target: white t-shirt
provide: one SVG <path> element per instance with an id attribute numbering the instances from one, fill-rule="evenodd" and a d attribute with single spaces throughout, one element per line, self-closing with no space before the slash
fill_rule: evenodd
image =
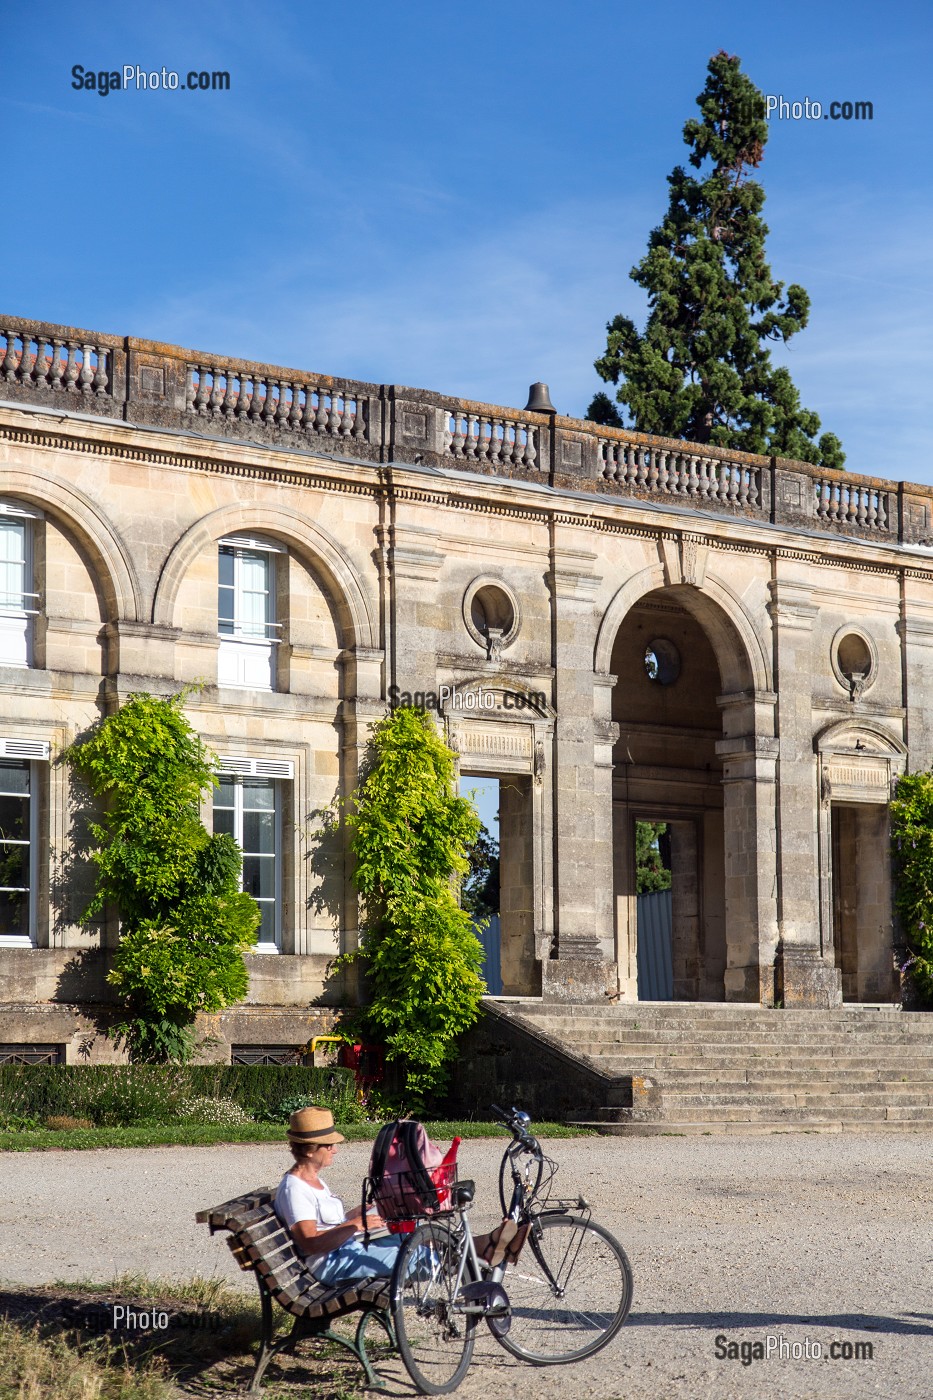
<path id="1" fill-rule="evenodd" d="M 312 1221 L 325 1228 L 345 1223 L 346 1215 L 342 1201 L 323 1183 L 321 1188 L 316 1188 L 300 1178 L 290 1173 L 286 1173 L 279 1186 L 274 1203 L 275 1212 L 289 1228 L 299 1221 Z"/>

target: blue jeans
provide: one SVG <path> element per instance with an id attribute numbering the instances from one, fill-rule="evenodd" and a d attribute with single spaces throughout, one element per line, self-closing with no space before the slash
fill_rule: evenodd
<path id="1" fill-rule="evenodd" d="M 405 1240 L 406 1236 L 389 1236 L 391 1237 L 371 1240 L 367 1249 L 361 1241 L 351 1240 L 331 1251 L 313 1264 L 312 1271 L 317 1279 L 328 1284 L 356 1281 L 376 1276 L 391 1276 L 400 1249 Z"/>

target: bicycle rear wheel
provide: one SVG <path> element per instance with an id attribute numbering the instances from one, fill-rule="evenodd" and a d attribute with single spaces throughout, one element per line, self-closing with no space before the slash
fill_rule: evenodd
<path id="1" fill-rule="evenodd" d="M 632 1302 L 633 1282 L 631 1268 L 622 1246 L 601 1226 L 575 1215 L 556 1213 L 535 1218 L 518 1262 L 507 1270 L 503 1283 L 512 1308 L 508 1333 L 497 1338 L 504 1349 L 520 1359 L 539 1365 L 562 1364 L 577 1361 L 598 1352 L 613 1338 L 626 1319 Z"/>
<path id="2" fill-rule="evenodd" d="M 475 1343 L 476 1311 L 468 1312 L 458 1289 L 458 1282 L 470 1282 L 466 1274 L 461 1280 L 462 1238 L 445 1223 L 427 1222 L 420 1225 L 408 1238 L 399 1255 L 392 1279 L 392 1313 L 400 1353 L 411 1379 L 423 1394 L 446 1394 L 458 1386 L 469 1367 Z"/>

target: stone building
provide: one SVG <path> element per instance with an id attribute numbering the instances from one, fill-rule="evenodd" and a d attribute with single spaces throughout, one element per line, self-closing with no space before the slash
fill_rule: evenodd
<path id="1" fill-rule="evenodd" d="M 234 834 L 245 850 L 244 880 L 264 911 L 248 1004 L 217 1019 L 220 1048 L 297 1044 L 349 995 L 327 967 L 357 936 L 346 849 L 322 835 L 317 813 L 354 786 L 369 727 L 395 696 L 434 697 L 463 778 L 501 778 L 503 993 L 563 1000 L 635 999 L 637 975 L 633 834 L 636 820 L 666 820 L 672 832 L 674 999 L 814 1007 L 897 1000 L 886 806 L 897 775 L 933 762 L 933 490 L 610 429 L 545 411 L 504 409 L 409 388 L 350 381 L 10 317 L 0 321 L 0 755 L 5 873 L 0 895 L 0 1044 L 57 1047 L 70 1059 L 116 1053 L 94 1032 L 117 928 L 80 926 L 81 882 L 75 850 L 82 811 L 59 755 L 77 734 L 139 689 L 163 695 L 195 682 L 186 714 L 220 759 L 220 785 L 204 821 Z"/>

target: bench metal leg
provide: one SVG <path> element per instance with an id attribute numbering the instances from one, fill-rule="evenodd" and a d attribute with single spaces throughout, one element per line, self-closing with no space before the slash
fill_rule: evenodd
<path id="1" fill-rule="evenodd" d="M 248 1390 L 251 1395 L 259 1395 L 263 1377 L 272 1359 L 281 1352 L 293 1353 L 298 1342 L 307 1338 L 319 1338 L 337 1343 L 352 1353 L 364 1370 L 366 1389 L 385 1390 L 385 1386 L 374 1370 L 366 1349 L 366 1329 L 373 1318 L 386 1334 L 392 1347 L 396 1348 L 396 1340 L 389 1315 L 381 1309 L 364 1308 L 353 1341 L 325 1327 L 326 1318 L 296 1317 L 292 1328 L 286 1337 L 274 1342 L 273 1300 L 263 1282 L 258 1278 L 262 1311 L 260 1349 Z"/>
<path id="2" fill-rule="evenodd" d="M 253 1374 L 248 1389 L 249 1394 L 258 1394 L 264 1374 L 276 1350 L 272 1341 L 274 1329 L 272 1299 L 261 1278 L 258 1278 L 261 1303 L 261 1333 L 260 1348 Z"/>

